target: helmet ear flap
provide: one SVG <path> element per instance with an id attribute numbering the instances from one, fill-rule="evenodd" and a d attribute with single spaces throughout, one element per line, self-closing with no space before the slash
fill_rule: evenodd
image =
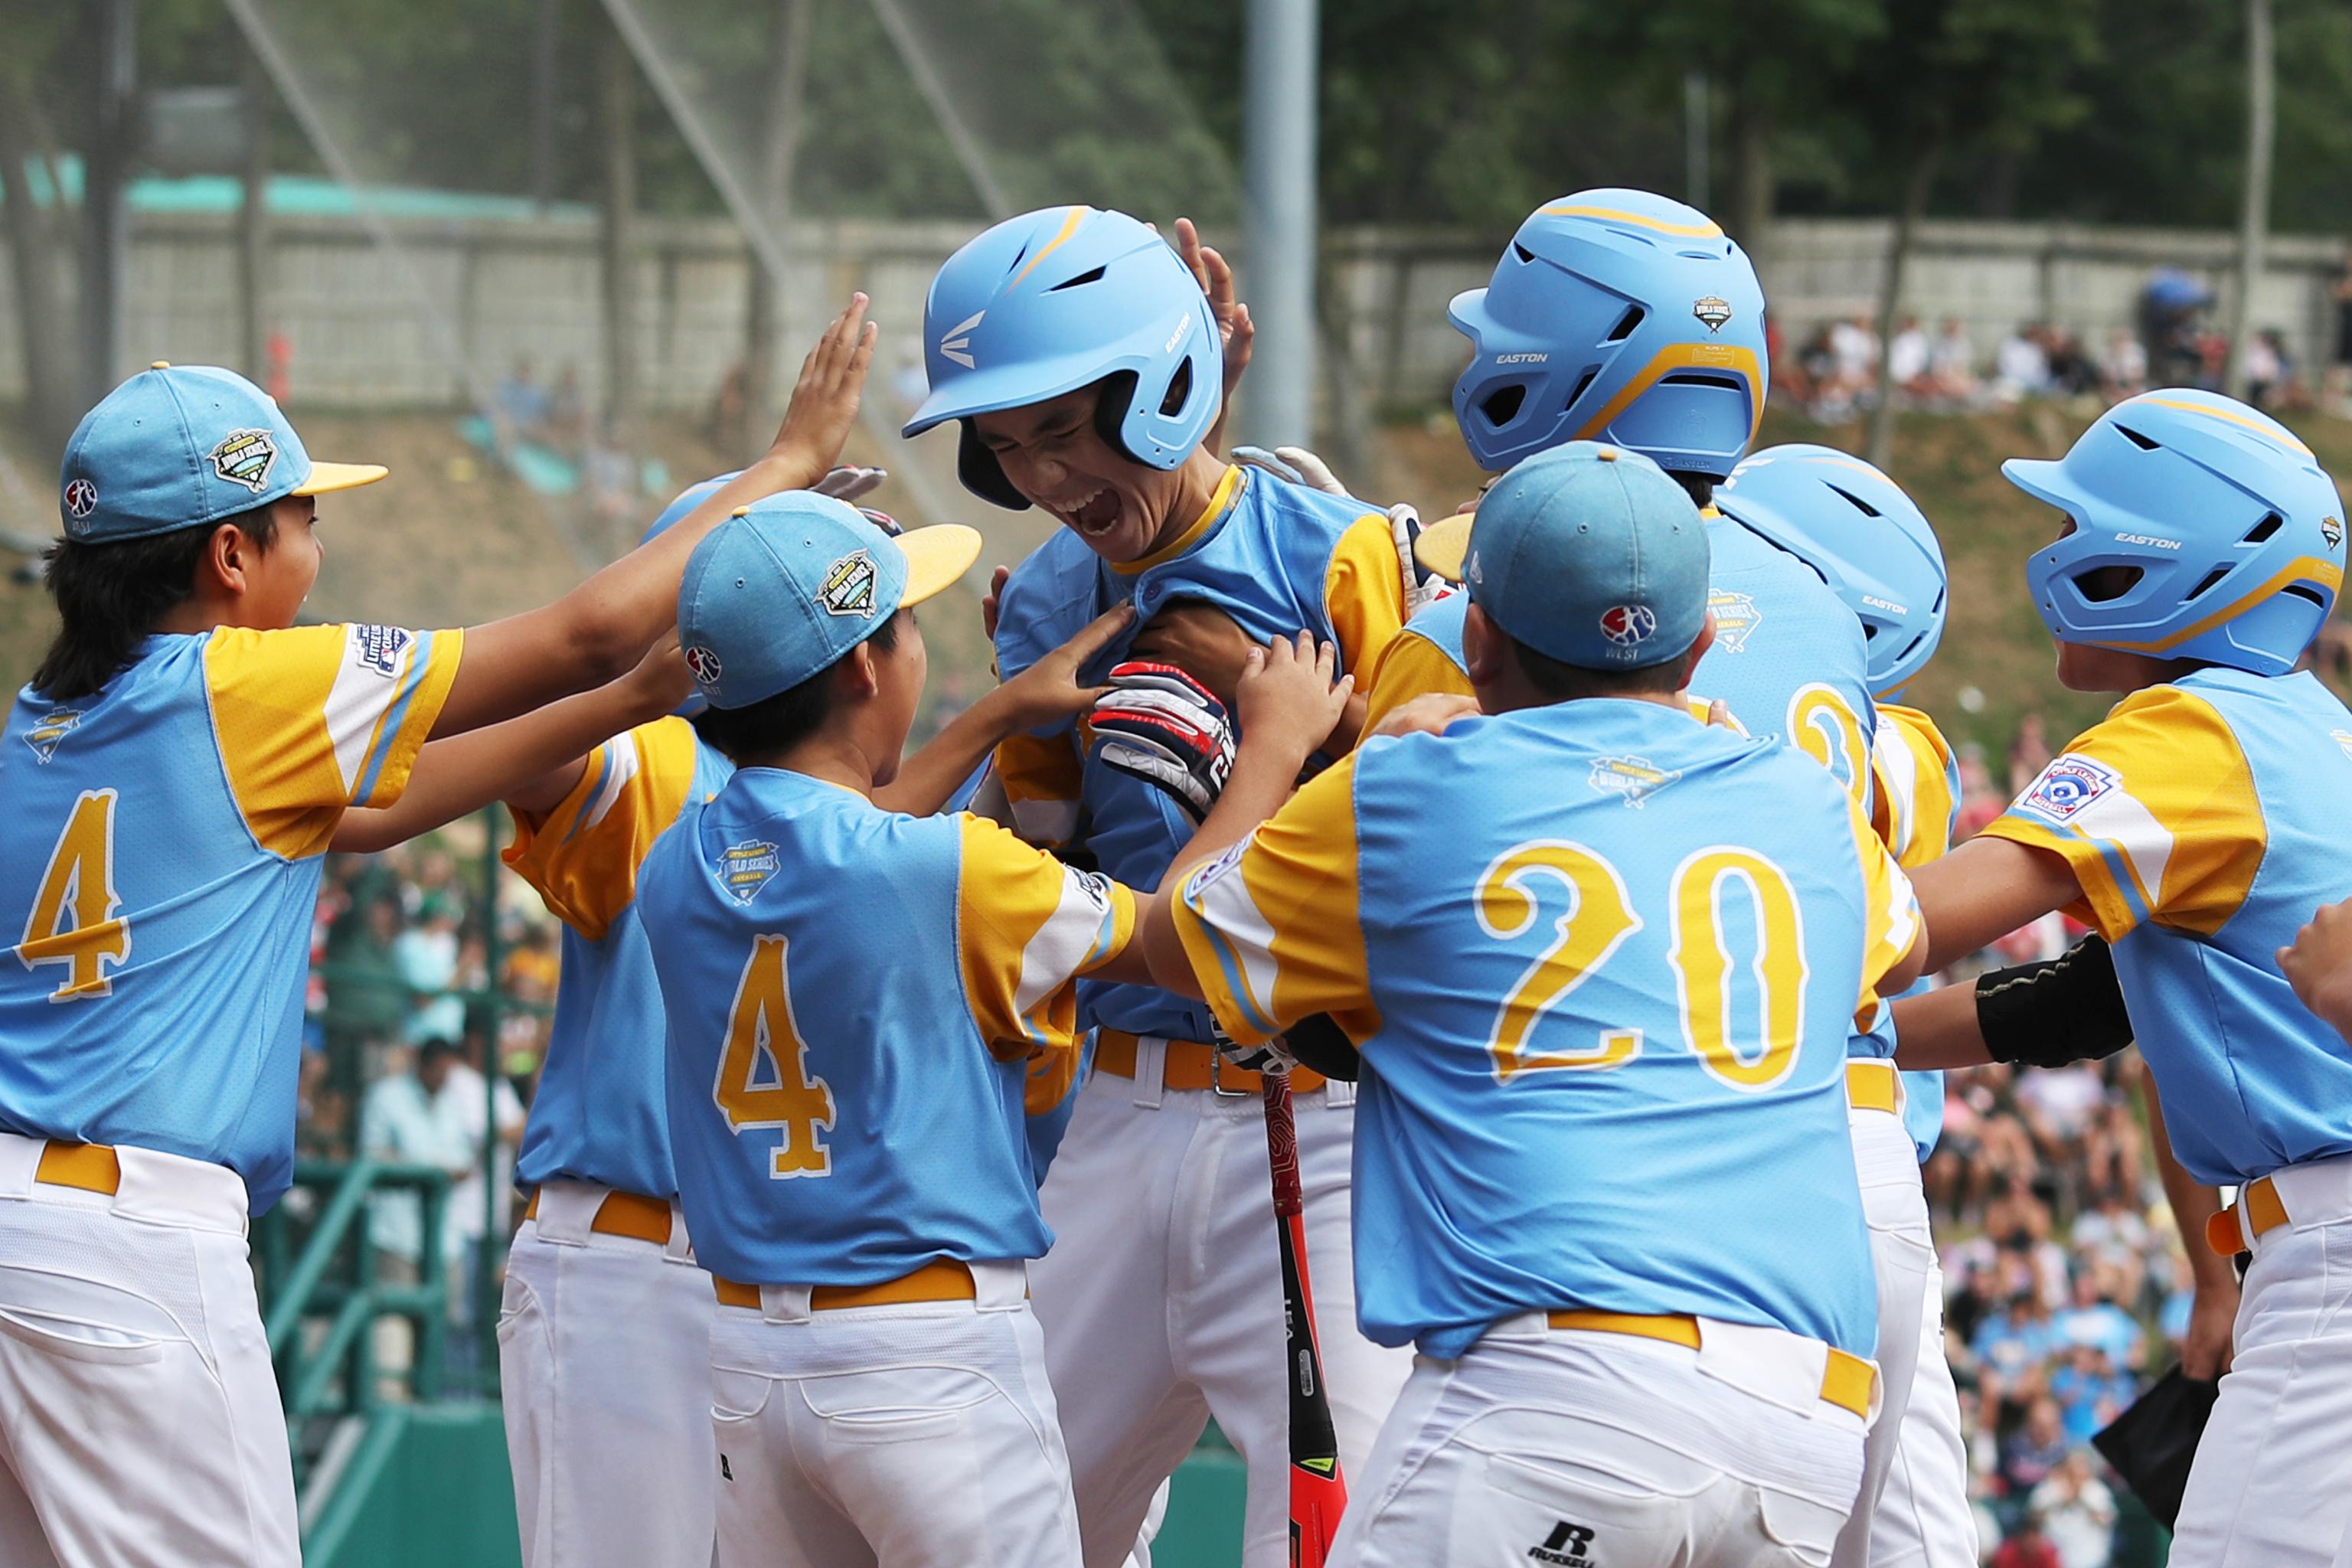
<path id="1" fill-rule="evenodd" d="M 1141 464 L 1142 460 L 1131 450 L 1124 436 L 1124 425 L 1134 406 L 1140 380 L 1137 373 L 1130 371 L 1113 374 L 1097 384 L 1094 419 L 1097 434 L 1113 450 L 1132 462 Z"/>
<path id="2" fill-rule="evenodd" d="M 971 418 L 961 420 L 957 474 L 967 490 L 1002 508 L 1013 510 L 1028 510 L 1031 503 L 1007 479 L 997 458 L 980 439 Z"/>

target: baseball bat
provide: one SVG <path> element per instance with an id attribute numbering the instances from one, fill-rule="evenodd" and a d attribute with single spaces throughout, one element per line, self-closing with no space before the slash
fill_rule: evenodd
<path id="1" fill-rule="evenodd" d="M 1289 1538 L 1291 1568 L 1324 1568 L 1346 1504 L 1346 1487 L 1340 1469 L 1312 1306 L 1303 1223 L 1303 1205 L 1291 1091 L 1285 1075 L 1271 1071 L 1263 1076 L 1263 1093 L 1285 1299 L 1290 1493 Z"/>

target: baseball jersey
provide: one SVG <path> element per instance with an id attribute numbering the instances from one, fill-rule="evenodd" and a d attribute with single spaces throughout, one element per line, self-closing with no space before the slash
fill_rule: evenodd
<path id="1" fill-rule="evenodd" d="M 1691 691 L 1724 702 L 1744 729 L 1758 739 L 1787 739 L 1829 768 L 1865 806 L 1872 800 L 1868 739 L 1874 728 L 1874 710 L 1867 685 L 1865 640 L 1859 620 L 1810 567 L 1709 507 L 1710 605 L 1717 622 L 1716 641 L 1693 671 Z M 1368 700 L 1367 731 L 1404 700 L 1432 691 L 1473 695 L 1465 668 L 1462 635 L 1470 595 L 1456 593 L 1415 615 L 1376 668 Z"/>
<path id="2" fill-rule="evenodd" d="M 1186 878 L 1174 919 L 1220 1021 L 1238 1041 L 1259 1042 L 1311 1013 L 1330 1012 L 1361 1051 L 1355 1145 L 1353 1234 L 1360 1326 L 1374 1342 L 1455 1357 L 1501 1317 L 1578 1307 L 1778 1326 L 1866 1356 L 1876 1342 L 1873 1272 L 1846 1122 L 1845 1041 L 1877 978 L 1909 951 L 1919 927 L 1910 884 L 1836 782 L 1789 748 L 1692 722 L 1675 708 L 1629 700 L 1588 700 L 1465 721 L 1444 735 L 1376 739 L 1308 784 L 1252 837 Z"/>
<path id="3" fill-rule="evenodd" d="M 2344 856 L 2343 804 L 2352 797 L 2352 714 L 2309 672 L 2273 678 L 2210 667 L 2129 695 L 2066 748 L 1985 832 L 2062 855 L 2080 883 L 2082 896 L 2069 910 L 2107 939 L 2141 1049 L 2156 1079 L 2170 1139 L 2185 1167 L 2204 1184 L 2243 1184 L 2284 1165 L 2352 1152 L 2352 1058 L 2335 1031 L 2299 1004 L 2273 959 L 2317 907 L 2352 896 L 2352 863 Z"/>
<path id="4" fill-rule="evenodd" d="M 345 809 L 394 805 L 445 702 L 460 659 L 464 635 L 355 625 L 153 636 L 100 694 L 57 703 L 29 687 L 18 694 L 0 742 L 0 940 L 11 940 L 0 973 L 0 1128 L 24 1135 L 145 1148 L 228 1166 L 244 1178 L 253 1213 L 268 1209 L 290 1182 L 304 989 L 322 856 Z"/>
<path id="5" fill-rule="evenodd" d="M 1392 531 L 1384 514 L 1259 470 L 1233 467 L 1224 473 L 1207 509 L 1181 535 L 1139 563 L 1107 563 L 1069 530 L 1060 529 L 1017 567 L 1003 592 L 997 642 L 1000 669 L 1010 679 L 1124 599 L 1136 605 L 1139 626 L 1172 600 L 1203 601 L 1224 612 L 1258 643 L 1307 630 L 1339 648 L 1340 673 L 1369 670 L 1402 623 L 1402 584 Z M 1031 841 L 1082 849 L 1105 874 L 1134 888 L 1154 888 L 1196 826 L 1163 792 L 1091 756 L 1087 733 L 1072 721 L 1014 739 L 999 750 L 998 763 L 1018 830 Z M 1088 983 L 1080 988 L 1082 1013 L 1088 1024 L 1199 1042 L 1210 1038 L 1207 1009 L 1153 987 Z M 1125 656 L 1129 632 L 1081 675 L 1090 680 Z"/>
<path id="6" fill-rule="evenodd" d="M 1960 792 L 1957 757 L 1931 717 L 1916 708 L 1879 701 L 1872 751 L 1874 828 L 1906 872 L 1948 853 L 1957 826 Z M 1941 1136 L 1945 1075 L 1936 1070 L 1904 1071 L 1906 1127 L 1923 1163 Z M 1855 1041 L 1853 1055 L 1885 1058 L 1893 1056 L 1896 1043 L 1891 1009 L 1883 1009 L 1872 1030 Z M 1932 987 L 1933 981 L 1925 975 L 1901 995 L 1918 994 Z"/>
<path id="7" fill-rule="evenodd" d="M 668 717 L 615 736 L 592 754 L 581 779 L 562 803 L 542 816 L 520 816 L 505 862 L 533 886 L 563 925 L 560 981 L 545 1058 L 517 1162 L 516 1180 L 530 1185 L 562 1177 L 665 1199 L 677 1192 L 667 1118 L 663 1049 L 665 1016 L 636 896 L 639 870 L 654 842 L 691 802 L 710 799 L 733 769 L 683 718 Z"/>
<path id="8" fill-rule="evenodd" d="M 1030 1058 L 1076 1052 L 1074 978 L 1121 953 L 1133 932 L 1133 896 L 1110 879 L 1070 868 L 993 823 L 966 814 L 915 818 L 884 811 L 860 794 L 797 773 L 742 769 L 654 845 L 639 875 L 638 900 L 668 1020 L 667 1103 L 679 1194 L 699 1259 L 717 1276 L 756 1284 L 865 1285 L 900 1277 L 935 1259 L 992 1260 L 1041 1257 L 1052 1239 L 1037 1208 L 1023 1103 Z"/>

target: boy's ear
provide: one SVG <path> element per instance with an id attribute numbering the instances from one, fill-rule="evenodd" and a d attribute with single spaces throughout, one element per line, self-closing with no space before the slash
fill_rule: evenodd
<path id="1" fill-rule="evenodd" d="M 1475 685 L 1490 684 L 1503 676 L 1505 637 L 1475 603 L 1466 608 L 1464 630 L 1464 652 L 1465 672 Z"/>
<path id="2" fill-rule="evenodd" d="M 214 527 L 195 566 L 196 581 L 191 585 L 195 596 L 236 596 L 244 593 L 247 584 L 246 574 L 257 551 L 254 544 L 234 522 L 222 522 Z"/>
<path id="3" fill-rule="evenodd" d="M 838 682 L 837 694 L 857 700 L 871 698 L 878 691 L 878 674 L 876 669 L 872 646 L 869 639 L 858 643 L 836 664 L 835 675 Z"/>

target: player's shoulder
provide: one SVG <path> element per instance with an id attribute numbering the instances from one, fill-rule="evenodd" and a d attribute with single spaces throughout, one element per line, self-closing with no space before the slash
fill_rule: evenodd
<path id="1" fill-rule="evenodd" d="M 1956 759 L 1955 749 L 1931 716 L 1921 710 L 1903 704 L 1882 701 L 1875 704 L 1877 740 L 1883 744 L 1905 746 L 1915 756 L 1930 761 L 1940 769 Z"/>
<path id="2" fill-rule="evenodd" d="M 1335 538 L 1366 518 L 1385 519 L 1385 509 L 1350 495 L 1332 493 L 1286 479 L 1265 469 L 1244 468 L 1240 506 Z"/>

